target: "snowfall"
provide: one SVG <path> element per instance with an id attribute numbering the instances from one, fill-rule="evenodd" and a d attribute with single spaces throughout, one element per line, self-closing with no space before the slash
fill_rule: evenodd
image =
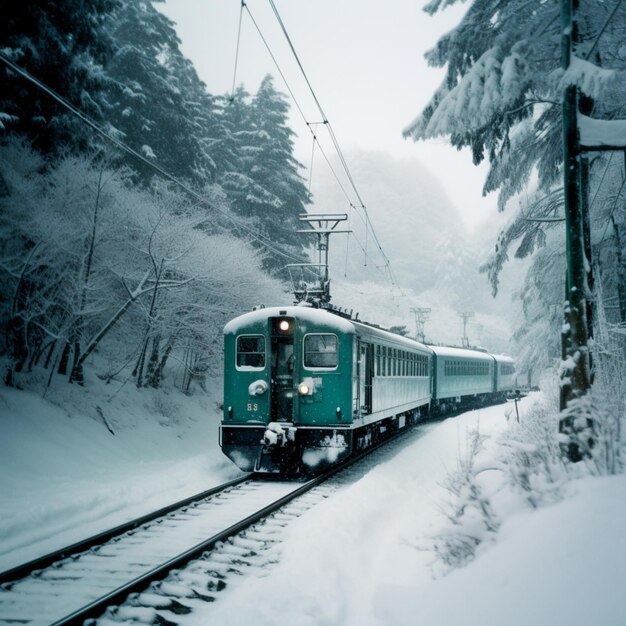
<path id="1" fill-rule="evenodd" d="M 616 626 L 626 624 L 626 532 L 626 476 L 595 476 L 579 467 L 539 489 L 536 506 L 505 478 L 502 462 L 509 430 L 520 428 L 512 402 L 417 426 L 390 452 L 285 526 L 274 563 L 257 573 L 235 577 L 211 604 L 179 619 L 181 624 L 373 626 L 381 625 L 464 626 Z M 3 388 L 0 392 L 0 572 L 11 567 L 239 475 L 218 448 L 219 380 L 205 392 L 198 390 L 193 394 L 137 392 L 131 385 L 115 390 L 96 386 L 87 402 L 79 389 L 49 391 L 48 395 Z M 482 493 L 487 496 L 496 528 L 487 532 L 480 519 L 467 516 L 460 529 L 482 539 L 472 558 L 459 567 L 446 564 L 435 547 L 456 530 L 446 515 L 455 499 L 446 486 L 450 476 L 468 456 L 468 442 L 477 428 L 483 442 L 472 469 Z M 520 425 L 545 397 L 538 391 L 518 402 Z"/>

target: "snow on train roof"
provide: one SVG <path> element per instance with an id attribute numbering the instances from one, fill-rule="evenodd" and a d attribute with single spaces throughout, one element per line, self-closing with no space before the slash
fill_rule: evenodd
<path id="1" fill-rule="evenodd" d="M 420 348 L 429 353 L 431 353 L 430 347 L 408 337 L 394 333 L 386 329 L 364 323 L 359 321 L 353 320 L 353 323 L 357 331 L 363 332 L 397 344 L 413 349 Z"/>
<path id="2" fill-rule="evenodd" d="M 498 362 L 513 363 L 516 361 L 511 357 L 506 355 L 502 355 L 494 354 L 492 355 Z"/>
<path id="3" fill-rule="evenodd" d="M 477 350 L 444 346 L 435 346 L 429 345 L 428 347 L 438 356 L 457 358 L 464 358 L 481 359 L 491 361 L 492 359 L 492 355 L 488 353 Z"/>
<path id="4" fill-rule="evenodd" d="M 339 332 L 350 333 L 355 333 L 354 325 L 348 320 L 322 309 L 303 306 L 295 306 L 291 306 L 262 308 L 241 315 L 228 322 L 224 328 L 224 334 L 237 334 L 241 328 L 243 328 L 251 323 L 260 322 L 270 317 L 278 317 L 283 316 L 294 317 L 318 324 L 329 325 Z"/>

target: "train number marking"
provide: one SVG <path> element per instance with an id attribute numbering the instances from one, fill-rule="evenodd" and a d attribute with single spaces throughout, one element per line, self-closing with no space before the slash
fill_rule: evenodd
<path id="1" fill-rule="evenodd" d="M 258 411 L 258 404 L 256 403 L 248 403 L 247 406 L 247 410 L 255 412 Z"/>

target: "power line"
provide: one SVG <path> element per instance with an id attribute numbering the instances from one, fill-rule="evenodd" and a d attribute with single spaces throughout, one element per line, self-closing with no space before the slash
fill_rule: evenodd
<path id="1" fill-rule="evenodd" d="M 249 234 L 261 245 L 270 251 L 290 260 L 300 261 L 302 260 L 277 248 L 268 240 L 226 211 L 212 204 L 205 198 L 184 183 L 126 144 L 107 133 L 102 127 L 47 85 L 24 69 L 13 62 L 0 53 L 0 60 L 11 69 L 37 86 L 104 138 L 120 149 L 143 163 L 166 179 L 178 186 L 200 203 L 221 214 L 233 224 Z"/>
<path id="2" fill-rule="evenodd" d="M 274 14 L 279 24 L 299 68 L 315 102 L 324 122 L 327 124 L 330 136 L 344 170 L 361 208 L 365 214 L 366 222 L 370 229 L 379 251 L 389 269 L 390 278 L 393 284 L 396 283 L 390 261 L 383 250 L 368 213 L 367 208 L 362 199 L 357 188 L 351 172 L 332 127 L 326 115 L 307 75 L 281 17 L 273 0 L 268 0 Z"/>
<path id="3" fill-rule="evenodd" d="M 260 27 L 252 14 L 248 5 L 242 4 L 248 14 L 259 36 L 284 83 L 286 88 L 292 99 L 305 124 L 313 136 L 313 140 L 317 145 L 340 188 L 349 203 L 353 203 L 351 199 L 334 168 L 331 162 L 312 127 L 313 124 L 322 124 L 327 125 L 328 121 L 324 119 L 322 122 L 309 122 L 286 77 L 271 48 Z"/>
<path id="4" fill-rule="evenodd" d="M 323 122 L 309 122 L 287 79 L 270 46 L 253 15 L 249 7 L 246 3 L 242 3 L 242 7 L 246 10 L 258 34 L 277 70 L 284 83 L 286 88 L 303 120 L 312 135 L 314 144 L 317 144 L 318 148 L 343 194 L 350 205 L 351 210 L 356 208 L 352 200 L 330 160 L 320 141 L 312 127 L 314 125 L 321 124 L 328 126 L 329 122 L 325 117 L 323 111 L 320 111 L 323 118 Z M 357 214 L 364 225 L 366 230 L 366 238 L 369 219 L 367 213 L 365 218 L 357 212 Z M 365 264 L 367 265 L 367 245 L 360 244 L 357 240 L 366 260 Z M 389 266 L 389 262 L 379 245 L 386 266 Z M 346 168 L 345 159 L 342 160 L 342 167 Z M 333 143 L 336 151 L 339 144 Z M 390 279 L 393 285 L 396 282 L 392 279 Z M 391 278 L 382 274 L 384 278 Z M 373 228 L 370 221 L 370 229 Z M 391 270 L 389 272 L 391 276 Z"/>
<path id="5" fill-rule="evenodd" d="M 239 55 L 240 48 L 241 32 L 243 14 L 243 10 L 245 5 L 244 0 L 242 0 L 240 10 L 238 27 L 235 60 L 234 64 L 233 77 L 231 92 L 231 102 L 233 98 L 234 100 L 235 86 Z"/>
<path id="6" fill-rule="evenodd" d="M 357 212 L 365 227 L 366 233 L 366 242 L 363 248 L 366 266 L 367 264 L 367 232 L 369 227 L 389 274 L 388 278 L 393 285 L 397 285 L 390 261 L 383 250 L 370 218 L 366 207 L 358 191 L 356 184 L 334 131 L 319 101 L 310 81 L 296 52 L 290 37 L 274 3 L 270 0 L 270 4 L 275 15 L 288 42 L 290 48 L 311 93 L 322 118 L 324 125 L 328 127 L 329 136 L 359 204 L 358 208 L 363 209 L 364 218 Z M 242 5 L 246 10 L 294 102 L 296 107 L 313 136 L 313 139 L 317 144 L 341 190 L 352 208 L 357 208 L 351 199 L 331 163 L 297 99 L 268 42 L 255 19 L 248 5 L 244 3 Z"/>

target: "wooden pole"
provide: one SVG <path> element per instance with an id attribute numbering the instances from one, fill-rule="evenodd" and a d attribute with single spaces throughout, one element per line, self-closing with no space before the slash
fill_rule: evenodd
<path id="1" fill-rule="evenodd" d="M 567 282 L 566 286 L 565 323 L 568 339 L 565 343 L 565 358 L 562 365 L 562 377 L 561 410 L 565 411 L 573 400 L 584 395 L 590 387 L 590 378 L 587 319 L 587 266 L 591 264 L 585 257 L 583 204 L 581 200 L 581 170 L 577 118 L 579 97 L 577 85 L 567 85 L 564 90 L 562 106 L 563 122 L 563 148 L 564 198 L 566 234 Z M 573 42 L 577 37 L 574 0 L 561 0 L 562 51 L 562 68 L 567 71 L 570 65 Z M 579 460 L 582 455 L 577 441 L 581 427 L 569 410 L 560 421 L 560 431 L 570 437 L 570 442 L 566 447 L 568 456 L 574 461 Z"/>

